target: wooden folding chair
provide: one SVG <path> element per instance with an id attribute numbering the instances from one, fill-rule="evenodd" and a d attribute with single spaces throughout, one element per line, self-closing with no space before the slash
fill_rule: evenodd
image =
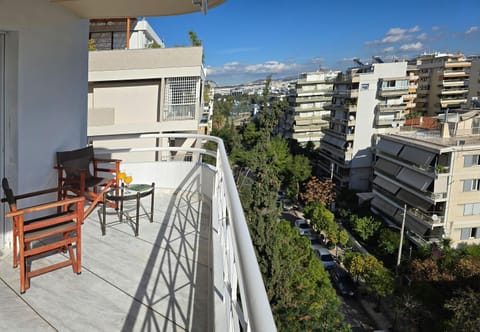
<path id="1" fill-rule="evenodd" d="M 74 198 L 50 202 L 29 207 L 17 208 L 17 199 L 30 198 L 52 192 L 56 190 L 44 190 L 15 196 L 9 186 L 7 179 L 3 177 L 2 186 L 6 199 L 2 200 L 8 202 L 11 211 L 4 216 L 13 219 L 13 264 L 16 268 L 20 262 L 20 292 L 24 293 L 30 286 L 30 278 L 67 266 L 71 265 L 74 273 L 81 274 L 81 227 L 84 217 L 84 197 Z M 61 253 L 65 248 L 68 252 L 69 258 L 58 263 L 48 265 L 35 270 L 31 269 L 33 260 L 43 257 L 47 253 Z M 52 211 L 53 214 L 43 215 Z M 56 212 L 59 207 L 62 212 Z M 72 246 L 75 245 L 75 254 Z M 39 214 L 43 216 L 36 218 Z M 31 219 L 32 214 L 35 218 Z"/>
<path id="2" fill-rule="evenodd" d="M 94 153 L 93 146 L 87 146 L 87 147 L 71 151 L 57 152 L 58 187 L 58 198 L 64 198 L 72 194 L 78 196 L 84 196 L 86 200 L 92 202 L 85 212 L 85 217 L 88 216 L 99 202 L 103 202 L 103 196 L 105 192 L 111 188 L 118 188 L 119 181 L 117 175 L 120 171 L 120 160 L 114 159 L 105 159 L 95 158 Z M 113 177 L 101 177 L 100 173 L 109 173 L 114 174 Z M 112 207 L 117 208 L 117 204 L 109 203 Z M 89 171 L 92 164 L 93 174 Z"/>

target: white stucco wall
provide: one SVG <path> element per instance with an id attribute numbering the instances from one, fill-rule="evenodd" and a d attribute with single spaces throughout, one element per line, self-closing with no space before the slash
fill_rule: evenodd
<path id="1" fill-rule="evenodd" d="M 6 126 L 5 131 L 6 152 L 0 156 L 5 162 L 5 175 L 16 193 L 21 193 L 54 187 L 57 182 L 56 172 L 53 167 L 55 160 L 55 151 L 78 148 L 86 144 L 87 117 L 88 37 L 88 21 L 79 19 L 61 7 L 48 0 L 5 0 L 0 2 L 0 31 L 6 32 L 5 109 Z M 6 222 L 2 212 L 0 216 L 0 257 L 7 252 L 12 244 L 11 221 Z"/>
<path id="2" fill-rule="evenodd" d="M 10 139 L 7 143 L 11 149 L 9 156 L 14 156 L 7 165 L 6 174 L 11 180 L 13 188 L 21 192 L 48 187 L 56 184 L 56 174 L 53 168 L 56 151 L 80 147 L 86 144 L 87 87 L 88 61 L 88 21 L 79 19 L 61 7 L 46 0 L 7 0 L 1 2 L 0 21 L 0 30 L 7 31 L 7 51 L 12 55 L 5 65 L 17 73 L 7 78 L 6 88 L 16 100 L 11 100 L 6 110 L 7 116 L 12 122 Z M 17 44 L 17 49 L 8 48 Z M 16 70 L 11 68 L 16 65 Z"/>

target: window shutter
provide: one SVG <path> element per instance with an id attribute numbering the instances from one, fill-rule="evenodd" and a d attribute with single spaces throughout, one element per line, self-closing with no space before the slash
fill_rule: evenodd
<path id="1" fill-rule="evenodd" d="M 471 232 L 471 228 L 462 228 L 461 231 L 461 238 L 459 239 L 464 240 L 465 240 L 469 239 Z"/>
<path id="2" fill-rule="evenodd" d="M 463 189 L 464 192 L 467 192 L 472 191 L 472 186 L 473 180 L 471 179 L 467 179 L 469 180 L 464 180 Z"/>

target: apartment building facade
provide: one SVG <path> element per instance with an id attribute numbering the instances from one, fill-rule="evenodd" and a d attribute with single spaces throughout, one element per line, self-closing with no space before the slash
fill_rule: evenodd
<path id="1" fill-rule="evenodd" d="M 430 241 L 438 241 L 444 238 L 450 238 L 454 247 L 469 244 L 480 244 L 480 111 L 472 111 L 461 115 L 450 116 L 449 120 L 438 130 L 416 131 L 382 135 L 376 147 L 376 161 L 374 165 L 374 174 L 372 191 L 374 195 L 370 203 L 372 211 L 381 216 L 391 225 L 400 228 L 404 218 L 407 236 L 416 244 L 422 245 Z"/>
<path id="2" fill-rule="evenodd" d="M 407 104 L 404 97 L 412 92 L 410 88 L 413 77 L 407 75 L 407 62 L 395 62 L 391 63 L 377 63 L 366 65 L 360 63 L 358 67 L 349 69 L 345 74 L 339 74 L 334 83 L 332 103 L 329 107 L 331 113 L 328 128 L 324 129 L 324 136 L 321 141 L 320 148 L 320 168 L 333 179 L 338 189 L 345 188 L 360 191 L 365 191 L 369 190 L 372 174 L 372 165 L 373 157 L 372 148 L 375 144 L 376 135 L 398 131 L 404 123 Z"/>
<path id="3" fill-rule="evenodd" d="M 419 78 L 416 110 L 421 113 L 432 116 L 446 111 L 447 109 L 457 111 L 466 110 L 472 106 L 472 100 L 480 96 L 480 91 L 478 81 L 480 79 L 478 59 L 465 57 L 463 54 L 444 54 L 437 53 L 421 55 L 417 59 Z"/>
<path id="4" fill-rule="evenodd" d="M 303 145 L 309 142 L 313 142 L 315 146 L 319 146 L 323 133 L 322 129 L 328 126 L 330 114 L 329 110 L 325 109 L 325 105 L 330 104 L 333 94 L 333 81 L 339 72 L 331 72 L 318 71 L 314 72 L 302 73 L 296 83 L 293 94 L 289 96 L 290 109 L 288 114 L 292 119 L 286 123 L 291 124 L 292 132 L 291 137 Z"/>
<path id="5" fill-rule="evenodd" d="M 181 47 L 179 48 L 119 50 L 89 52 L 88 93 L 88 136 L 105 135 L 113 136 L 111 141 L 102 141 L 102 146 L 95 147 L 111 148 L 131 144 L 127 139 L 114 139 L 115 135 L 127 135 L 131 133 L 201 133 L 201 122 L 206 125 L 203 98 L 203 89 L 205 78 L 205 72 L 202 62 L 203 47 Z M 180 140 L 171 142 L 156 142 L 156 146 L 187 146 L 189 142 Z M 135 140 L 136 144 L 144 144 L 151 145 L 153 138 L 145 138 L 145 142 Z M 155 159 L 155 152 L 146 153 L 142 158 Z M 120 154 L 115 157 L 122 159 L 129 156 Z"/>

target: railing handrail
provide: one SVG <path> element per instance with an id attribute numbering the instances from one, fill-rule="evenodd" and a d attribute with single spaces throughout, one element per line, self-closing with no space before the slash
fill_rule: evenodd
<path id="1" fill-rule="evenodd" d="M 222 167 L 217 167 L 217 172 L 223 172 L 223 179 L 225 183 L 229 211 L 229 215 L 234 216 L 232 224 L 234 231 L 235 262 L 238 266 L 237 273 L 239 277 L 240 290 L 242 294 L 241 303 L 245 311 L 243 316 L 247 331 L 276 331 L 275 324 L 255 252 L 237 189 L 224 145 L 223 140 L 217 137 L 198 134 L 179 134 L 171 133 L 167 134 L 151 133 L 133 133 L 129 134 L 107 135 L 93 135 L 89 137 L 94 141 L 107 140 L 118 138 L 190 138 L 201 140 L 214 141 L 217 145 L 217 152 L 201 148 L 179 147 L 124 148 L 118 148 L 108 149 L 108 151 L 123 152 L 168 151 L 178 151 L 195 152 L 219 158 Z M 237 310 L 235 307 L 230 310 Z"/>

